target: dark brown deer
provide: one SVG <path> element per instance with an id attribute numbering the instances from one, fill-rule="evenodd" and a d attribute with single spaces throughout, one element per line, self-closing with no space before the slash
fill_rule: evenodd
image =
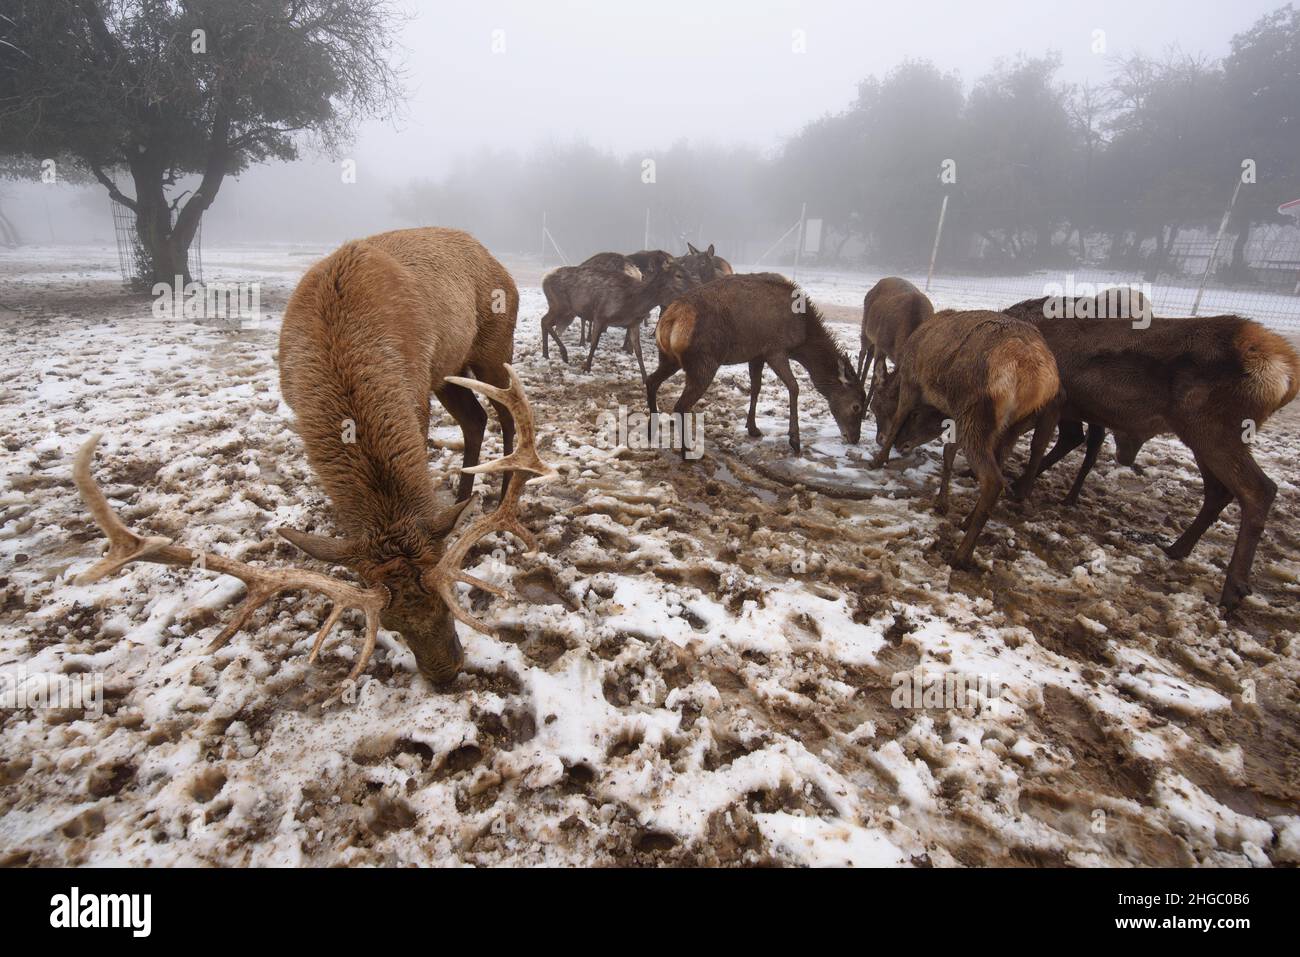
<path id="1" fill-rule="evenodd" d="M 688 242 L 688 254 L 680 259 L 685 268 L 701 283 L 706 283 L 725 276 L 734 275 L 734 271 L 730 263 L 715 254 L 714 245 L 710 244 L 707 250 L 701 251 Z"/>
<path id="2" fill-rule="evenodd" d="M 1156 435 L 1172 433 L 1191 450 L 1204 480 L 1204 504 L 1186 532 L 1163 550 L 1173 559 L 1185 558 L 1229 503 L 1236 499 L 1241 509 L 1240 526 L 1219 602 L 1228 610 L 1236 608 L 1251 589 L 1249 582 L 1254 555 L 1277 489 L 1252 457 L 1247 437 L 1260 430 L 1271 415 L 1294 399 L 1300 386 L 1300 356 L 1282 337 L 1240 316 L 1153 319 L 1148 328 L 1135 328 L 1130 320 L 1103 319 L 1074 321 L 1040 319 L 1035 324 L 1055 356 L 1066 395 L 1062 418 L 1101 425 L 1139 444 Z"/>
<path id="3" fill-rule="evenodd" d="M 675 264 L 646 280 L 635 279 L 625 272 L 586 266 L 559 268 L 546 275 L 542 282 L 549 309 L 541 320 L 543 355 L 549 358 L 548 339 L 554 337 L 562 361 L 568 363 L 567 351 L 558 334 L 575 316 L 592 321 L 591 345 L 583 371 L 590 372 L 595 352 L 605 329 L 610 326 L 639 330 L 639 325 L 648 315 L 650 309 L 666 296 L 670 298 L 688 289 L 692 281 L 683 268 Z M 633 349 L 644 382 L 646 377 L 639 334 L 633 334 Z"/>
<path id="4" fill-rule="evenodd" d="M 885 436 L 870 467 L 881 468 L 902 435 L 904 448 L 937 435 L 943 415 L 955 422 L 955 441 L 945 443 L 941 486 L 935 509 L 946 512 L 953 459 L 960 445 L 980 484 L 980 496 L 965 523 L 966 533 L 952 560 L 954 567 L 969 566 L 977 540 L 1005 484 L 1001 468 L 1016 438 L 1029 428 L 1034 428 L 1029 463 L 1011 491 L 1017 498 L 1027 497 L 1057 423 L 1064 398 L 1053 355 L 1034 326 L 997 312 L 981 311 L 960 312 L 942 311 L 918 327 L 902 346 L 896 371 L 882 382 L 876 405 L 877 427 Z"/>
<path id="5" fill-rule="evenodd" d="M 1117 287 L 1099 293 L 1093 297 L 1045 296 L 1017 303 L 1001 311 L 1016 318 L 1037 323 L 1045 319 L 1063 321 L 1103 318 L 1127 319 L 1141 327 L 1154 317 L 1151 304 L 1139 288 Z M 1071 506 L 1077 503 L 1084 481 L 1094 465 L 1107 433 L 1105 428 L 1097 423 L 1087 423 L 1085 457 L 1063 504 Z M 1058 440 L 1046 455 L 1040 470 L 1046 471 L 1085 441 L 1084 423 L 1062 417 L 1058 427 Z M 1121 432 L 1115 432 L 1116 460 L 1141 474 L 1142 470 L 1134 461 L 1144 442 Z"/>
<path id="6" fill-rule="evenodd" d="M 910 282 L 900 277 L 887 277 L 878 281 L 864 297 L 861 342 L 858 364 L 858 376 L 864 383 L 868 367 L 872 368 L 872 381 L 866 397 L 869 405 L 877 383 L 876 378 L 887 359 L 896 365 L 902 345 L 920 324 L 933 316 L 934 310 L 929 298 Z"/>
<path id="7" fill-rule="evenodd" d="M 626 272 L 636 278 L 647 280 L 669 269 L 674 260 L 670 253 L 660 250 L 642 250 L 628 255 L 609 252 L 595 254 L 579 265 Z M 590 341 L 590 320 L 580 318 L 580 334 L 579 345 L 586 344 Z M 623 347 L 625 353 L 633 354 L 636 347 L 632 341 L 634 329 L 629 326 L 626 330 Z M 667 300 L 656 303 L 661 309 L 667 306 Z"/>
<path id="8" fill-rule="evenodd" d="M 815 306 L 793 282 L 778 274 L 764 273 L 728 276 L 696 288 L 677 298 L 662 315 L 656 328 L 660 364 L 647 381 L 648 408 L 656 414 L 659 385 L 681 368 L 686 371 L 686 383 L 673 413 L 689 414 L 707 389 L 721 365 L 748 363 L 751 389 L 747 426 L 750 436 L 759 436 L 755 415 L 763 365 L 768 364 L 787 387 L 790 399 L 789 437 L 792 450 L 799 452 L 798 384 L 790 365 L 791 359 L 806 367 L 817 390 L 826 397 L 844 441 L 857 444 L 866 403 L 863 389 L 851 363 L 826 327 Z"/>
<path id="9" fill-rule="evenodd" d="M 133 533 L 119 520 L 89 474 L 97 436 L 84 444 L 73 473 L 87 507 L 110 541 L 109 554 L 83 577 L 95 581 L 135 560 L 206 568 L 244 580 L 248 597 L 212 644 L 218 648 L 240 630 L 259 607 L 281 592 L 306 589 L 327 595 L 335 603 L 313 645 L 312 660 L 346 608 L 362 609 L 366 617 L 366 640 L 349 678 L 360 676 L 373 650 L 379 623 L 399 633 L 413 652 L 420 672 L 433 683 L 453 680 L 464 660 L 453 617 L 486 634 L 491 630 L 461 607 L 453 590 L 459 581 L 499 595 L 504 592 L 459 570 L 471 546 L 493 531 L 509 531 L 535 551 L 535 541 L 519 520 L 519 500 L 528 477 L 554 474 L 537 454 L 534 422 L 523 389 L 508 362 L 517 300 L 509 276 L 473 237 L 453 230 L 421 229 L 390 233 L 347 244 L 308 271 L 296 289 L 284 314 L 280 342 L 281 390 L 294 412 L 310 464 L 328 495 L 342 537 L 324 537 L 281 527 L 280 534 L 314 559 L 353 570 L 364 586 L 308 570 L 259 568 Z M 475 521 L 451 543 L 450 537 L 470 499 L 442 504 L 429 470 L 426 445 L 430 394 L 464 396 L 477 407 L 471 389 L 485 394 L 518 433 L 519 447 L 494 462 L 475 466 L 484 413 L 473 420 L 458 398 L 448 405 L 466 431 L 465 473 L 504 473 L 504 496 L 496 511 Z M 505 388 L 457 375 L 466 370 L 501 379 Z"/>

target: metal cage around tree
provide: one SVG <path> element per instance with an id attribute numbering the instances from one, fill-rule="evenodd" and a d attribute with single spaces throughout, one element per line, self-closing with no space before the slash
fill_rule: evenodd
<path id="1" fill-rule="evenodd" d="M 136 288 L 149 283 L 153 275 L 148 253 L 140 242 L 135 211 L 114 199 L 110 199 L 121 275 L 125 285 Z M 202 232 L 202 221 L 200 220 L 189 248 L 187 258 L 190 275 L 193 282 L 203 283 L 201 242 Z M 175 211 L 171 215 L 171 223 L 175 224 Z"/>

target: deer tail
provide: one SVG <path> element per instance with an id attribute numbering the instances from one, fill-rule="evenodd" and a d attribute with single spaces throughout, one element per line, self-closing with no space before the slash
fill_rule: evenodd
<path id="1" fill-rule="evenodd" d="M 1263 415 L 1269 415 L 1294 399 L 1300 389 L 1300 357 L 1283 337 L 1253 322 L 1245 321 L 1234 337 L 1234 345 L 1245 374 L 1243 386 L 1245 392 L 1261 409 Z"/>

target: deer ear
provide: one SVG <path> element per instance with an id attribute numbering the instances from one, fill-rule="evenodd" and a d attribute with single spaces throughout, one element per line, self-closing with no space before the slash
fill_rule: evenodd
<path id="1" fill-rule="evenodd" d="M 698 254 L 699 250 L 695 248 L 692 244 L 688 242 L 687 244 L 689 253 L 692 254 Z"/>
<path id="2" fill-rule="evenodd" d="M 711 243 L 707 250 L 707 254 L 712 257 L 715 251 L 715 246 Z"/>
<path id="3" fill-rule="evenodd" d="M 321 561 L 334 564 L 347 564 L 355 555 L 355 546 L 351 540 L 326 537 L 303 532 L 290 528 L 282 527 L 277 529 L 278 534 L 306 554 Z"/>
<path id="4" fill-rule="evenodd" d="M 474 501 L 477 496 L 472 496 L 448 507 L 438 510 L 422 523 L 425 530 L 431 537 L 440 538 L 446 537 L 456 527 L 467 507 Z"/>

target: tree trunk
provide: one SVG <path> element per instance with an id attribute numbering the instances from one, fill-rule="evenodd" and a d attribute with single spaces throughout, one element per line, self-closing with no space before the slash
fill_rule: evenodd
<path id="1" fill-rule="evenodd" d="M 150 287 L 158 283 L 174 284 L 179 276 L 182 286 L 192 281 L 188 266 L 189 241 L 177 235 L 173 228 L 171 208 L 167 200 L 164 185 L 164 172 L 160 165 L 143 157 L 131 166 L 136 198 L 136 231 L 141 259 L 141 282 Z"/>

